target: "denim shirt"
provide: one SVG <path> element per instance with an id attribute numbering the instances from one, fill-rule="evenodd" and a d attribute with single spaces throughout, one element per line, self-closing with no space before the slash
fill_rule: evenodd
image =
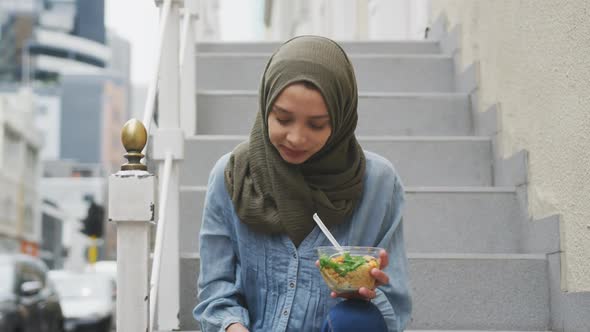
<path id="1" fill-rule="evenodd" d="M 229 157 L 228 153 L 218 161 L 210 174 L 200 234 L 200 274 L 198 282 L 198 303 L 193 312 L 195 318 L 200 322 L 202 331 L 224 331 L 232 323 L 241 323 L 251 331 L 319 331 L 330 309 L 343 299 L 333 299 L 315 264 L 317 258 L 316 247 L 331 245 L 317 225 L 297 248 L 285 234 L 268 235 L 255 232 L 239 220 L 225 186 L 224 170 Z M 390 162 L 377 154 L 366 152 L 366 167 L 362 197 L 352 217 L 342 224 L 329 229 L 341 245 L 360 246 L 372 246 L 384 248 L 389 253 L 389 264 L 384 270 L 390 278 L 390 284 L 377 287 L 377 297 L 371 301 L 381 310 L 390 331 L 403 331 L 410 317 L 411 307 L 408 280 L 408 264 L 403 239 L 402 216 L 404 200 L 402 183 Z"/>

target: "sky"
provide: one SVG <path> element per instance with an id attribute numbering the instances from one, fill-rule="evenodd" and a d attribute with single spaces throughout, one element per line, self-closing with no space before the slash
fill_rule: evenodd
<path id="1" fill-rule="evenodd" d="M 158 17 L 159 11 L 155 4 L 155 0 L 106 0 L 105 5 L 105 22 L 106 26 L 131 43 L 131 81 L 136 84 L 148 84 L 149 78 L 151 71 L 148 69 L 154 67 L 156 47 L 156 40 L 153 36 L 157 36 L 158 24 Z M 134 18 L 129 18 L 131 14 Z"/>
<path id="2" fill-rule="evenodd" d="M 159 10 L 156 6 L 154 0 L 105 0 L 105 22 L 107 27 L 126 39 L 131 43 L 131 80 L 134 84 L 147 85 L 155 62 Z M 253 40 L 262 38 L 263 34 L 262 16 L 263 0 L 219 0 L 219 14 L 220 36 L 222 40 Z"/>

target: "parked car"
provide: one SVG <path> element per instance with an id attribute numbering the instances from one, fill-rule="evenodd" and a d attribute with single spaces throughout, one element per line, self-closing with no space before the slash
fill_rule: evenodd
<path id="1" fill-rule="evenodd" d="M 0 331 L 5 332 L 62 332 L 64 320 L 58 296 L 52 284 L 47 279 L 47 267 L 40 259 L 31 256 L 18 254 L 0 254 Z"/>
<path id="2" fill-rule="evenodd" d="M 64 327 L 66 332 L 105 332 L 110 331 L 112 327 L 114 306 L 113 299 L 113 283 L 111 279 L 103 274 L 97 273 L 62 271 L 51 271 L 49 277 L 55 285 L 61 301 L 61 305 L 65 319 Z"/>
<path id="3" fill-rule="evenodd" d="M 105 260 L 99 261 L 93 264 L 88 264 L 84 270 L 88 273 L 95 273 L 102 274 L 106 276 L 111 280 L 113 288 L 112 289 L 113 311 L 112 319 L 113 321 L 113 329 L 117 328 L 116 327 L 116 305 L 117 283 L 117 264 L 116 260 Z"/>

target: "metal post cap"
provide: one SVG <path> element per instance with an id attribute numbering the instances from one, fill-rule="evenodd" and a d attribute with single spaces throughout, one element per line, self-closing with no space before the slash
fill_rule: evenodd
<path id="1" fill-rule="evenodd" d="M 127 163 L 121 166 L 121 170 L 147 170 L 147 166 L 140 162 L 144 156 L 141 152 L 144 148 L 147 142 L 147 132 L 142 122 L 136 119 L 129 119 L 124 126 L 121 133 L 122 142 L 127 152 L 124 158 L 129 159 Z"/>

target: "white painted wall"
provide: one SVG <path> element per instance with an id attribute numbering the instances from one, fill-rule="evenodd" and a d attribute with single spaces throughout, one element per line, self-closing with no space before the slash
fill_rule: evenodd
<path id="1" fill-rule="evenodd" d="M 369 0 L 369 34 L 372 39 L 382 40 L 393 39 L 406 39 L 409 35 L 409 21 L 410 5 L 408 1 Z"/>
<path id="2" fill-rule="evenodd" d="M 465 67 L 475 61 L 480 61 L 481 73 L 479 100 L 479 110 L 483 111 L 495 103 L 501 103 L 501 118 L 500 149 L 503 156 L 508 156 L 521 149 L 529 150 L 529 169 L 528 202 L 531 215 L 536 219 L 558 213 L 562 215 L 562 248 L 565 252 L 561 263 L 565 273 L 567 291 L 590 291 L 590 175 L 590 63 L 590 2 L 583 0 L 560 1 L 556 0 L 539 1 L 531 0 L 514 1 L 510 0 L 438 0 L 432 2 L 432 17 L 436 18 L 443 12 L 448 18 L 450 27 L 461 23 L 461 65 Z"/>
<path id="3" fill-rule="evenodd" d="M 324 11 L 324 15 L 329 16 L 331 25 L 329 33 L 331 38 L 338 40 L 354 40 L 359 39 L 358 32 L 360 29 L 356 13 L 357 11 L 357 0 L 340 0 L 336 1 L 332 0 L 329 3 L 331 6 Z"/>
<path id="4" fill-rule="evenodd" d="M 295 26 L 296 22 L 300 19 L 294 10 L 295 8 L 295 2 L 291 1 L 278 0 L 274 0 L 272 7 L 271 22 L 270 27 L 267 28 L 266 39 L 271 40 L 284 40 L 295 34 L 292 33 L 293 29 L 297 29 Z M 307 20 L 303 19 L 303 28 L 310 24 L 314 24 L 314 22 L 304 22 Z M 325 2 L 321 0 L 317 2 L 320 4 Z M 297 33 L 302 33 L 300 29 Z"/>
<path id="5" fill-rule="evenodd" d="M 184 0 L 190 5 L 196 7 L 199 14 L 199 18 L 196 22 L 195 29 L 197 40 L 204 41 L 214 41 L 219 40 L 222 36 L 222 32 L 220 28 L 220 11 L 221 5 L 220 0 Z"/>
<path id="6" fill-rule="evenodd" d="M 373 40 L 412 39 L 424 39 L 424 33 L 429 21 L 429 12 L 430 0 L 368 0 L 368 18 L 369 26 L 368 37 Z"/>
<path id="7" fill-rule="evenodd" d="M 430 0 L 303 0 L 299 1 L 279 0 L 273 0 L 273 6 L 272 23 L 267 32 L 267 39 L 274 40 L 284 40 L 296 35 L 307 34 L 314 34 L 321 35 L 338 40 L 389 40 L 424 39 L 424 31 L 428 23 L 429 16 Z"/>

